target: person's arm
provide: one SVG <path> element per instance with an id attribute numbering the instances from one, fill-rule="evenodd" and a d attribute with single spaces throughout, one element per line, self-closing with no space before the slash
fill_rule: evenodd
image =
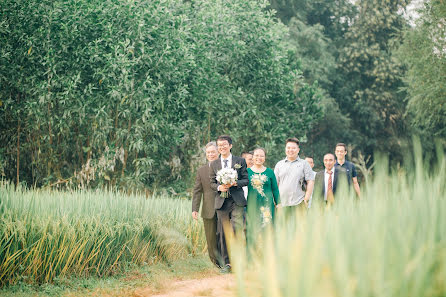
<path id="1" fill-rule="evenodd" d="M 355 167 L 353 163 L 352 164 L 351 174 L 352 176 L 353 186 L 358 197 L 360 197 L 360 188 L 359 183 L 357 177 L 357 172 Z"/>
<path id="2" fill-rule="evenodd" d="M 278 164 L 280 163 L 277 163 L 274 169 L 274 171 L 275 177 L 277 181 L 277 185 L 281 184 L 280 183 L 279 167 Z"/>
<path id="3" fill-rule="evenodd" d="M 210 180 L 210 185 L 212 190 L 214 191 L 218 191 L 218 188 L 219 184 L 217 180 L 216 179 L 216 173 L 214 169 L 216 161 L 213 161 L 210 166 L 209 174 Z M 220 161 L 219 159 L 218 161 Z"/>
<path id="4" fill-rule="evenodd" d="M 241 159 L 240 163 L 241 167 L 239 170 L 240 170 L 239 178 L 233 186 L 235 186 L 239 188 L 241 188 L 248 185 L 249 181 L 249 178 L 247 170 L 247 166 L 246 162 L 243 158 L 239 158 Z"/>
<path id="5" fill-rule="evenodd" d="M 305 161 L 304 164 L 304 178 L 307 183 L 306 191 L 305 193 L 304 202 L 308 205 L 309 202 L 312 194 L 313 193 L 314 183 L 314 176 L 313 171 L 310 166 L 308 162 Z"/>
<path id="6" fill-rule="evenodd" d="M 271 185 L 273 197 L 276 207 L 281 207 L 280 194 L 279 190 L 278 185 L 274 171 L 271 170 Z"/>
<path id="7" fill-rule="evenodd" d="M 225 185 L 221 185 L 217 180 L 216 177 L 217 173 L 214 168 L 216 166 L 215 162 L 220 162 L 219 158 L 218 160 L 212 162 L 210 168 L 209 172 L 210 184 L 212 190 L 218 192 L 227 192 L 229 187 Z"/>
<path id="8" fill-rule="evenodd" d="M 307 205 L 309 201 L 313 192 L 314 184 L 314 180 L 308 180 L 307 183 L 307 188 L 305 194 L 304 200 Z"/>
<path id="9" fill-rule="evenodd" d="M 361 194 L 360 192 L 360 188 L 359 183 L 357 179 L 357 177 L 353 177 L 352 179 L 354 188 L 356 193 L 359 198 Z"/>
<path id="10" fill-rule="evenodd" d="M 192 206 L 192 216 L 194 219 L 198 219 L 198 213 L 202 199 L 203 193 L 203 189 L 200 175 L 198 171 L 197 172 L 193 193 Z"/>

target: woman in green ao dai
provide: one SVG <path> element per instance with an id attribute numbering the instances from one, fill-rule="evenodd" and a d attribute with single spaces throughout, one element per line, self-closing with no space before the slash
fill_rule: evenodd
<path id="1" fill-rule="evenodd" d="M 248 203 L 247 210 L 248 215 L 247 220 L 247 226 L 248 238 L 254 239 L 259 231 L 270 224 L 274 221 L 276 207 L 280 207 L 280 196 L 276 178 L 273 170 L 264 166 L 266 155 L 264 148 L 258 148 L 254 150 L 253 159 L 254 164 L 248 171 L 249 180 L 247 202 Z"/>

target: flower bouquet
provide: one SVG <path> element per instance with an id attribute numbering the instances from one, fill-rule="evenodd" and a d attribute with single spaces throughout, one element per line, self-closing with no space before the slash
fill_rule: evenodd
<path id="1" fill-rule="evenodd" d="M 270 208 L 266 206 L 267 207 L 262 206 L 261 208 L 260 206 L 261 218 L 261 227 L 264 227 L 270 223 L 271 223 L 272 219 L 272 216 Z"/>
<path id="2" fill-rule="evenodd" d="M 223 185 L 230 185 L 236 182 L 238 177 L 237 171 L 231 168 L 223 168 L 217 172 L 216 178 L 219 183 Z M 228 198 L 229 194 L 227 190 L 226 192 L 221 192 L 220 196 L 223 198 Z"/>
<path id="3" fill-rule="evenodd" d="M 263 189 L 263 185 L 268 179 L 269 178 L 265 175 L 261 174 L 253 174 L 251 178 L 251 184 L 254 189 L 256 189 L 261 196 L 265 197 L 265 195 Z"/>

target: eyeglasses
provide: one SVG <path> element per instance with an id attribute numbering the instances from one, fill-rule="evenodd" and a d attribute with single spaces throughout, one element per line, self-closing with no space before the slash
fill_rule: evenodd
<path id="1" fill-rule="evenodd" d="M 220 148 L 224 148 L 229 147 L 229 144 L 225 143 L 227 144 L 221 144 L 217 145 L 219 149 Z"/>

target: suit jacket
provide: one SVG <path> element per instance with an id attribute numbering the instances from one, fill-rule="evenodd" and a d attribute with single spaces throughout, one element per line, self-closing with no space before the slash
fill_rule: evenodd
<path id="1" fill-rule="evenodd" d="M 333 195 L 335 196 L 338 189 L 341 185 L 340 184 L 346 183 L 343 185 L 348 185 L 348 180 L 346 172 L 343 168 L 339 167 L 333 167 L 334 173 L 332 188 L 333 188 Z M 325 200 L 325 190 L 326 192 L 325 185 L 325 169 L 316 173 L 314 188 L 313 192 L 315 193 L 314 197 L 319 197 Z"/>
<path id="2" fill-rule="evenodd" d="M 242 188 L 243 187 L 248 185 L 249 181 L 246 162 L 244 158 L 239 157 L 232 155 L 232 161 L 231 168 L 235 169 L 238 173 L 237 186 L 229 188 L 229 192 L 235 203 L 240 206 L 246 206 L 247 202 L 244 196 L 244 192 Z M 218 159 L 211 162 L 210 169 L 210 183 L 211 187 L 215 192 L 215 209 L 220 209 L 223 204 L 225 199 L 220 196 L 221 192 L 217 190 L 220 184 L 216 178 L 217 172 L 222 169 L 221 162 L 221 155 Z M 235 168 L 236 163 L 240 165 L 240 168 Z"/>
<path id="3" fill-rule="evenodd" d="M 201 211 L 201 216 L 206 219 L 212 219 L 215 214 L 215 191 L 211 189 L 209 176 L 210 174 L 210 167 L 208 163 L 198 169 L 195 182 L 193 193 L 192 207 L 192 211 L 199 211 L 201 202 L 203 200 Z"/>

